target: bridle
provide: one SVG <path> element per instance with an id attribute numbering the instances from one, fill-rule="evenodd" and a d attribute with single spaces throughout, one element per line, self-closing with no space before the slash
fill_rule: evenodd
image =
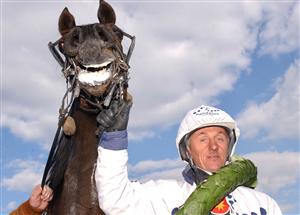
<path id="1" fill-rule="evenodd" d="M 42 180 L 42 186 L 51 182 L 48 175 L 51 168 L 56 159 L 56 153 L 60 145 L 62 135 L 61 128 L 67 115 L 69 115 L 74 99 L 79 97 L 85 99 L 83 100 L 94 108 L 88 111 L 100 112 L 103 108 L 107 108 L 110 104 L 111 100 L 115 97 L 120 100 L 124 100 L 124 89 L 126 89 L 128 85 L 128 75 L 129 63 L 135 44 L 135 36 L 130 35 L 114 25 L 114 28 L 120 32 L 124 36 L 130 39 L 130 45 L 126 55 L 120 48 L 120 47 L 115 44 L 112 35 L 106 29 L 102 29 L 109 41 L 108 46 L 110 46 L 115 56 L 119 56 L 114 62 L 112 66 L 114 71 L 111 81 L 110 87 L 107 93 L 100 98 L 93 96 L 93 98 L 83 89 L 80 88 L 80 84 L 78 80 L 78 75 L 80 69 L 72 57 L 70 57 L 62 52 L 59 46 L 62 41 L 62 37 L 53 43 L 49 41 L 48 45 L 50 52 L 61 67 L 63 75 L 66 79 L 67 88 L 62 100 L 61 105 L 59 109 L 58 126 L 47 161 Z"/>
<path id="2" fill-rule="evenodd" d="M 114 28 L 118 30 L 124 36 L 130 39 L 131 41 L 127 54 L 123 53 L 119 46 L 118 46 L 113 42 L 112 35 L 107 30 L 103 28 L 102 30 L 106 36 L 111 42 L 107 44 L 112 48 L 115 55 L 120 57 L 114 62 L 113 72 L 114 70 L 115 72 L 112 78 L 112 83 L 108 92 L 104 98 L 96 98 L 90 99 L 88 93 L 84 93 L 80 94 L 81 89 L 80 88 L 78 80 L 79 66 L 75 63 L 74 59 L 65 54 L 60 51 L 59 46 L 61 42 L 61 38 L 54 43 L 50 42 L 48 44 L 49 49 L 54 58 L 58 62 L 62 69 L 63 74 L 66 79 L 67 88 L 66 92 L 63 97 L 60 109 L 59 110 L 59 118 L 58 122 L 59 126 L 60 126 L 65 117 L 69 112 L 73 102 L 75 98 L 80 96 L 84 98 L 87 103 L 95 107 L 94 111 L 101 110 L 103 106 L 108 107 L 115 91 L 117 86 L 119 86 L 119 100 L 124 98 L 123 93 L 124 95 L 123 89 L 128 86 L 128 75 L 129 63 L 135 44 L 135 37 L 125 32 L 119 28 L 115 24 Z"/>

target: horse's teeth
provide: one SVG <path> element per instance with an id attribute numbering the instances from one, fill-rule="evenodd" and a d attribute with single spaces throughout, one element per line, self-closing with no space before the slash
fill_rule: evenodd
<path id="1" fill-rule="evenodd" d="M 80 83 L 92 86 L 101 85 L 105 83 L 110 78 L 112 74 L 109 70 L 104 69 L 97 72 L 80 72 L 78 76 L 78 79 Z"/>
<path id="2" fill-rule="evenodd" d="M 84 66 L 87 68 L 99 68 L 108 66 L 112 61 L 113 63 L 113 59 L 108 59 L 107 61 L 100 64 L 94 64 Z"/>

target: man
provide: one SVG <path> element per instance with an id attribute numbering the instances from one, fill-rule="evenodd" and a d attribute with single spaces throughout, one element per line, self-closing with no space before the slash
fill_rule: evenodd
<path id="1" fill-rule="evenodd" d="M 10 213 L 10 215 L 41 215 L 43 211 L 47 209 L 49 201 L 51 201 L 53 196 L 53 192 L 51 188 L 45 185 L 43 188 L 39 185 L 36 185 L 33 189 L 29 199 L 23 203 L 15 210 Z"/>
<path id="2" fill-rule="evenodd" d="M 98 118 L 99 125 L 106 129 L 101 138 L 98 149 L 98 158 L 95 176 L 97 187 L 100 206 L 106 215 L 120 214 L 125 214 L 134 215 L 147 214 L 168 215 L 177 213 L 178 209 L 195 189 L 197 185 L 204 180 L 211 174 L 230 162 L 231 156 L 233 155 L 235 146 L 240 133 L 234 120 L 226 113 L 219 109 L 203 105 L 188 112 L 182 121 L 177 135 L 176 142 L 181 158 L 189 163 L 183 172 L 184 181 L 180 182 L 175 180 L 151 180 L 143 184 L 136 181 L 132 182 L 128 179 L 127 166 L 128 155 L 127 154 L 127 133 L 126 129 L 131 105 L 131 101 L 124 104 L 119 104 L 119 102 L 114 102 L 108 110 L 102 112 Z M 261 215 L 265 214 L 276 215 L 280 215 L 281 211 L 275 201 L 267 195 L 245 187 L 238 187 L 231 193 L 217 206 L 212 210 L 211 214 L 234 214 Z"/>

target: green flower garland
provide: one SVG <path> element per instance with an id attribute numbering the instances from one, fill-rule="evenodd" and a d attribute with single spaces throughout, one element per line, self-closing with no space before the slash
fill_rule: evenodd
<path id="1" fill-rule="evenodd" d="M 208 179 L 197 186 L 197 187 L 185 202 L 183 206 L 179 210 L 175 215 L 207 215 L 224 197 L 235 189 L 239 186 L 245 186 L 255 188 L 257 181 L 257 169 L 255 165 L 249 160 L 245 159 L 241 157 L 234 157 L 232 162 L 218 170 L 217 172 L 212 175 L 208 177 Z"/>

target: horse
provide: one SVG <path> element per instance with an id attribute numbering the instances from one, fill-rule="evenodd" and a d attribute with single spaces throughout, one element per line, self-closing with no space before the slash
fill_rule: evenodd
<path id="1" fill-rule="evenodd" d="M 97 157 L 97 146 L 102 130 L 98 128 L 97 117 L 101 111 L 108 108 L 113 99 L 119 100 L 127 98 L 129 60 L 134 46 L 135 37 L 128 34 L 120 29 L 116 24 L 116 15 L 111 5 L 104 1 L 100 0 L 97 15 L 99 23 L 77 26 L 74 17 L 65 6 L 59 17 L 58 26 L 61 38 L 54 43 L 49 42 L 50 51 L 61 66 L 67 85 L 67 90 L 62 100 L 62 104 L 59 110 L 58 126 L 47 161 L 42 181 L 42 186 L 48 185 L 54 190 L 54 196 L 48 207 L 46 214 L 53 215 L 67 214 L 76 215 L 98 215 L 105 214 L 100 210 L 94 176 Z M 127 54 L 123 52 L 122 43 L 124 36 L 130 39 L 131 43 Z"/>

